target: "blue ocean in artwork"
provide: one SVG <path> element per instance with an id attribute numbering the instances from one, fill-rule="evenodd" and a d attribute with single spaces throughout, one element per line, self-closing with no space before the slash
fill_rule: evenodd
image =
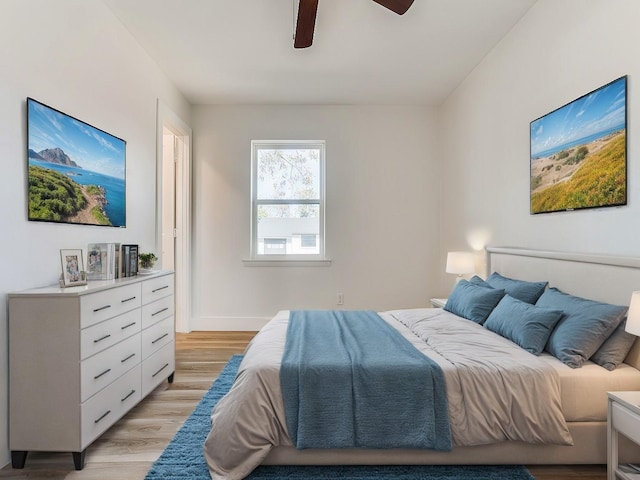
<path id="1" fill-rule="evenodd" d="M 530 127 L 530 148 L 531 160 L 547 157 L 562 150 L 580 145 L 584 145 L 604 136 L 617 131 L 626 129 L 626 75 L 585 95 L 531 122 Z"/>
<path id="2" fill-rule="evenodd" d="M 38 160 L 30 158 L 28 164 L 56 171 L 67 176 L 77 183 L 83 185 L 97 185 L 103 187 L 106 191 L 105 195 L 107 202 L 104 208 L 106 214 L 113 226 L 121 227 L 125 227 L 125 179 L 118 178 L 80 168 Z"/>
<path id="3" fill-rule="evenodd" d="M 621 130 L 625 130 L 625 124 L 620 125 L 603 131 L 598 132 L 576 140 L 561 144 L 540 152 L 535 155 L 534 159 L 548 157 L 558 152 L 580 145 L 584 145 L 615 132 Z"/>

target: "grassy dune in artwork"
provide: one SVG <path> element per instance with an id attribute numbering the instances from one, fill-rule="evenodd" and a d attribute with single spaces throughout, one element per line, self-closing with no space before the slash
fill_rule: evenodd
<path id="1" fill-rule="evenodd" d="M 112 224 L 109 219 L 104 213 L 101 207 L 99 206 L 93 206 L 90 211 L 90 212 L 93 217 L 97 222 L 100 225 L 107 225 L 111 226 Z"/>
<path id="2" fill-rule="evenodd" d="M 29 169 L 29 218 L 33 220 L 62 221 L 87 224 L 112 225 L 103 209 L 104 197 L 105 193 L 104 189 L 96 185 L 82 186 L 64 174 L 49 169 L 31 165 Z"/>
<path id="3" fill-rule="evenodd" d="M 566 181 L 559 183 L 531 195 L 531 212 L 535 213 L 621 204 L 626 200 L 625 160 L 625 134 L 621 133 L 614 138 L 604 147 L 596 153 L 587 155 L 582 166 Z"/>
<path id="4" fill-rule="evenodd" d="M 56 221 L 61 221 L 67 216 L 73 215 L 78 211 L 84 208 L 87 202 L 83 195 L 80 185 L 64 175 L 54 171 L 36 166 L 29 166 L 29 218 Z"/>

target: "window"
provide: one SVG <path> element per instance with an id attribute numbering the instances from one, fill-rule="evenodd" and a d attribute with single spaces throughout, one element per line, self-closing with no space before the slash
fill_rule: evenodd
<path id="1" fill-rule="evenodd" d="M 324 141 L 252 141 L 252 206 L 251 259 L 316 260 L 324 260 L 324 181 L 325 145 Z"/>

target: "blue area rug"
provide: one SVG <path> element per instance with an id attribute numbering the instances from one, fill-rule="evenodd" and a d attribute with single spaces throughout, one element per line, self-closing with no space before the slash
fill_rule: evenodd
<path id="1" fill-rule="evenodd" d="M 251 480 L 268 480 L 285 479 L 292 480 L 305 479 L 328 480 L 332 479 L 351 480 L 535 480 L 525 467 L 508 465 L 488 466 L 438 466 L 260 466 L 247 478 Z M 234 355 L 208 391 L 146 475 L 145 480 L 210 480 L 208 468 L 202 452 L 202 448 L 210 427 L 210 415 L 213 407 L 231 387 L 242 358 L 242 355 Z"/>

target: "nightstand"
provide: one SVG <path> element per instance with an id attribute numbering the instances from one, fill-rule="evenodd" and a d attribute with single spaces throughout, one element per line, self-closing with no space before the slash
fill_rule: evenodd
<path id="1" fill-rule="evenodd" d="M 447 298 L 431 298 L 430 301 L 433 307 L 436 308 L 443 308 L 447 301 Z"/>
<path id="2" fill-rule="evenodd" d="M 619 478 L 626 480 L 640 480 L 640 468 L 636 470 L 634 467 L 618 464 L 618 435 L 619 433 L 627 437 L 636 444 L 640 445 L 640 391 L 626 391 L 622 392 L 608 392 L 608 413 L 607 436 L 608 440 L 607 461 L 607 466 L 608 480 L 615 480 Z"/>

